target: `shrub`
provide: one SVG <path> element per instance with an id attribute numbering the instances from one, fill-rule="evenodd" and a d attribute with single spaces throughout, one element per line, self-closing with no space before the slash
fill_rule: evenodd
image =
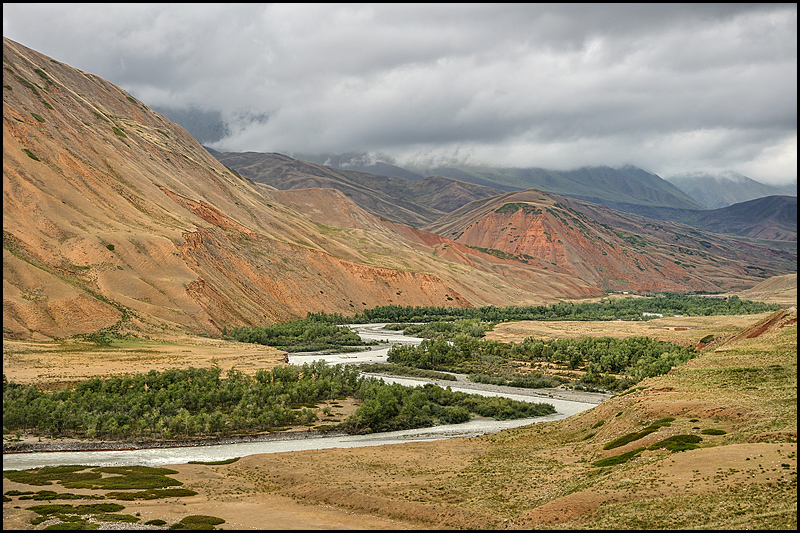
<path id="1" fill-rule="evenodd" d="M 195 491 L 183 488 L 169 488 L 165 489 L 151 489 L 135 492 L 122 492 L 116 491 L 107 493 L 106 498 L 126 501 L 130 501 L 138 499 L 148 500 L 171 497 L 193 496 L 197 494 Z"/>
<path id="2" fill-rule="evenodd" d="M 683 434 L 681 435 L 675 435 L 667 438 L 652 445 L 647 449 L 654 450 L 662 448 L 666 449 L 672 452 L 676 452 L 681 451 L 699 448 L 696 444 L 702 441 L 702 438 L 696 435 Z"/>
<path id="3" fill-rule="evenodd" d="M 628 461 L 646 449 L 645 447 L 641 447 L 619 455 L 606 458 L 598 460 L 593 462 L 592 465 L 600 467 L 611 466 L 624 463 Z"/>
<path id="4" fill-rule="evenodd" d="M 29 150 L 25 148 L 23 148 L 22 151 L 32 159 L 36 161 L 40 161 L 40 159 L 34 154 Z"/>
<path id="5" fill-rule="evenodd" d="M 191 530 L 205 530 L 214 529 L 213 526 L 225 523 L 225 520 L 217 517 L 206 515 L 191 515 L 185 517 L 179 522 L 169 527 L 169 529 L 174 530 L 190 529 Z"/>
<path id="6" fill-rule="evenodd" d="M 706 428 L 708 429 L 703 429 L 701 430 L 701 434 L 708 435 L 723 435 L 727 433 L 726 431 L 718 429 L 710 428 Z"/>

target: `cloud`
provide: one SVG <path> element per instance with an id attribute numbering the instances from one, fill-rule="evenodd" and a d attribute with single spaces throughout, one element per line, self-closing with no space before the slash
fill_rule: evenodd
<path id="1" fill-rule="evenodd" d="M 212 146 L 225 150 L 294 153 L 379 152 L 403 161 L 456 157 L 476 163 L 557 168 L 630 163 L 667 177 L 671 172 L 732 169 L 764 182 L 796 181 L 797 97 L 797 9 L 795 4 L 569 4 L 563 5 L 515 4 L 164 4 L 4 4 L 4 35 L 57 59 L 110 80 L 153 107 L 196 108 L 220 113 L 232 134 Z"/>

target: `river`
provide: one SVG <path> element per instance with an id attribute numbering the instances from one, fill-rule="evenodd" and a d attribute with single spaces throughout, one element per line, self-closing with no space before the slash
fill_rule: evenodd
<path id="1" fill-rule="evenodd" d="M 413 386 L 428 383 L 433 383 L 453 390 L 490 396 L 502 396 L 521 401 L 551 403 L 556 409 L 556 413 L 540 417 L 501 421 L 479 418 L 465 423 L 366 435 L 322 435 L 310 432 L 288 433 L 264 441 L 192 446 L 153 448 L 130 450 L 78 451 L 16 453 L 3 455 L 3 470 L 18 470 L 51 466 L 76 464 L 96 466 L 117 466 L 130 465 L 157 466 L 187 463 L 191 461 L 217 461 L 256 454 L 339 448 L 348 448 L 476 436 L 535 423 L 562 419 L 591 408 L 608 398 L 608 394 L 584 393 L 554 389 L 527 389 L 472 383 L 464 375 L 457 375 L 457 381 L 451 381 L 389 376 L 377 374 L 365 374 L 383 379 L 385 382 Z M 367 351 L 342 354 L 289 354 L 289 363 L 296 365 L 323 359 L 329 364 L 386 363 L 391 343 L 419 343 L 422 339 L 382 330 L 383 324 L 350 325 L 363 339 L 386 341 L 390 344 L 377 346 Z"/>

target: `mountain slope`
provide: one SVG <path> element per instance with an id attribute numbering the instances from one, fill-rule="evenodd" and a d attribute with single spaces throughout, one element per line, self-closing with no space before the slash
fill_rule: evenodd
<path id="1" fill-rule="evenodd" d="M 695 213 L 695 218 L 688 223 L 694 226 L 711 232 L 741 235 L 757 239 L 787 241 L 797 241 L 797 198 L 790 196 L 768 196 L 734 204 L 718 209 Z"/>
<path id="2" fill-rule="evenodd" d="M 787 186 L 777 187 L 761 183 L 737 173 L 730 172 L 716 175 L 705 173 L 698 173 L 684 174 L 665 178 L 701 204 L 711 209 L 723 208 L 731 205 L 769 196 L 782 195 L 797 196 L 796 182 L 793 187 Z"/>
<path id="3" fill-rule="evenodd" d="M 598 295 L 598 289 L 564 275 L 549 276 L 367 213 L 338 190 L 280 191 L 245 179 L 223 166 L 186 132 L 105 80 L 72 68 L 4 38 L 3 145 L 4 335 L 31 338 L 63 337 L 108 328 L 162 328 L 217 335 L 224 327 L 267 324 L 297 318 L 316 311 L 347 313 L 386 304 L 450 306 L 528 304 Z"/>
<path id="4" fill-rule="evenodd" d="M 247 152 L 247 153 L 211 152 L 217 160 L 256 182 L 266 184 L 282 190 L 317 187 L 338 189 L 344 193 L 360 206 L 377 215 L 393 221 L 414 226 L 420 226 L 430 223 L 446 213 L 471 201 L 496 195 L 502 191 L 450 178 L 434 177 L 418 180 L 339 169 L 295 159 L 280 154 Z"/>
<path id="5" fill-rule="evenodd" d="M 227 325 L 269 323 L 304 316 L 308 311 L 348 312 L 351 308 L 384 304 L 401 292 L 404 303 L 419 305 L 471 305 L 436 275 L 355 263 L 327 252 L 338 247 L 318 231 L 318 224 L 265 196 L 265 189 L 231 173 L 182 130 L 105 80 L 69 67 L 4 38 L 4 214 L 4 331 L 19 335 L 59 337 L 132 321 L 210 333 L 217 332 Z"/>
<path id="6" fill-rule="evenodd" d="M 509 190 L 534 188 L 540 190 L 634 212 L 641 207 L 664 207 L 686 209 L 703 209 L 704 207 L 674 185 L 656 175 L 631 166 L 627 166 L 617 169 L 605 166 L 583 168 L 567 171 L 550 170 L 541 168 L 512 168 L 465 166 L 450 167 L 410 168 L 415 172 L 430 175 L 442 175 L 492 186 Z"/>
<path id="7" fill-rule="evenodd" d="M 796 271 L 796 254 L 774 250 L 721 235 L 702 232 L 690 227 L 647 219 L 639 216 L 615 211 L 604 206 L 544 193 L 531 189 L 469 204 L 441 219 L 426 229 L 469 246 L 492 250 L 549 268 L 558 268 L 605 290 L 654 290 L 697 291 L 718 291 L 727 286 L 746 288 L 759 279 Z"/>

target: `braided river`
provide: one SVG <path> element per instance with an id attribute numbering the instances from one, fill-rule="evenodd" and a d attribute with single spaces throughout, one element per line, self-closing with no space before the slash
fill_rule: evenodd
<path id="1" fill-rule="evenodd" d="M 456 381 L 401 377 L 366 373 L 386 382 L 414 386 L 432 383 L 458 391 L 489 396 L 502 396 L 515 400 L 538 403 L 549 403 L 555 407 L 556 413 L 540 417 L 499 421 L 481 417 L 464 423 L 364 435 L 353 435 L 311 432 L 296 432 L 271 435 L 246 441 L 227 442 L 223 439 L 214 444 L 115 450 L 76 451 L 72 450 L 16 453 L 3 453 L 3 470 L 16 470 L 63 465 L 118 466 L 131 465 L 154 466 L 182 464 L 192 461 L 218 461 L 256 454 L 291 452 L 295 451 L 372 446 L 476 436 L 531 424 L 562 419 L 594 407 L 611 396 L 607 394 L 577 392 L 558 389 L 528 389 L 473 383 L 463 375 L 456 375 Z M 418 344 L 423 339 L 383 330 L 384 324 L 360 324 L 350 326 L 365 340 L 376 340 L 386 342 L 367 351 L 340 354 L 310 353 L 289 354 L 289 364 L 299 365 L 321 359 L 330 365 L 386 362 L 391 345 L 401 343 Z"/>

